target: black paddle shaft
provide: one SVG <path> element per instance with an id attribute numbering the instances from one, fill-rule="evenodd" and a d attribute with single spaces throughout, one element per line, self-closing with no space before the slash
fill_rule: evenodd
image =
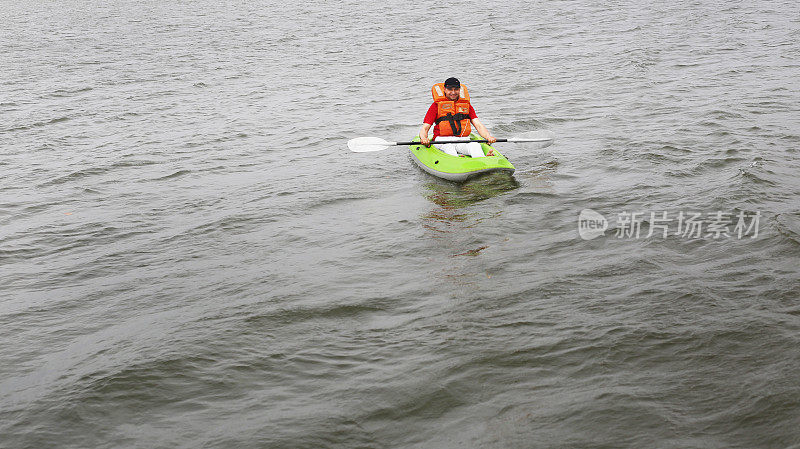
<path id="1" fill-rule="evenodd" d="M 478 140 L 474 140 L 452 141 L 444 141 L 438 142 L 434 140 L 430 142 L 433 144 L 440 143 L 444 144 L 451 143 L 473 143 L 471 142 L 480 143 L 488 143 L 488 140 L 484 139 L 480 139 Z M 420 142 L 408 141 L 410 142 L 396 142 L 395 145 L 401 145 L 399 146 L 408 145 L 420 145 Z M 509 141 L 505 138 L 498 138 L 495 142 L 506 142 Z"/>

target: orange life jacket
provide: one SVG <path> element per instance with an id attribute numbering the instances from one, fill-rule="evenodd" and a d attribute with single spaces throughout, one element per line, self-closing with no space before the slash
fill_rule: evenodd
<path id="1" fill-rule="evenodd" d="M 461 84 L 460 98 L 456 101 L 451 101 L 445 96 L 444 89 L 444 83 L 439 83 L 432 86 L 432 93 L 433 99 L 437 106 L 437 117 L 435 122 L 439 129 L 439 135 L 444 136 L 457 136 L 462 137 L 470 135 L 471 129 L 469 116 L 470 102 L 468 91 L 465 85 Z"/>

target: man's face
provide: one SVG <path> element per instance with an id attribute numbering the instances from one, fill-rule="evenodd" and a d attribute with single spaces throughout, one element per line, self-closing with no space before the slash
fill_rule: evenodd
<path id="1" fill-rule="evenodd" d="M 445 91 L 445 95 L 450 101 L 454 101 L 458 100 L 460 92 L 460 86 L 458 87 L 449 86 L 445 86 L 444 93 Z"/>

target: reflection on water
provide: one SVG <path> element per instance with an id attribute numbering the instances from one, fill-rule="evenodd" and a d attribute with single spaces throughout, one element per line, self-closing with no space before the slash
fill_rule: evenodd
<path id="1" fill-rule="evenodd" d="M 489 245 L 484 245 L 479 247 L 466 251 L 462 253 L 453 255 L 453 257 L 464 256 L 471 256 L 473 257 L 479 255 L 481 251 L 489 247 L 487 246 Z"/>
<path id="2" fill-rule="evenodd" d="M 434 276 L 447 281 L 455 294 L 463 294 L 480 288 L 484 279 L 490 279 L 491 275 L 478 257 L 485 251 L 490 251 L 492 246 L 482 236 L 481 228 L 485 226 L 492 227 L 502 214 L 502 210 L 482 207 L 472 207 L 485 200 L 518 189 L 520 185 L 513 176 L 506 173 L 492 173 L 481 176 L 460 184 L 442 181 L 431 181 L 424 185 L 424 196 L 436 205 L 430 211 L 421 217 L 422 226 L 426 229 L 427 237 L 436 239 L 434 244 L 442 249 L 431 261 L 431 266 L 439 266 L 442 270 L 434 272 Z"/>
<path id="3" fill-rule="evenodd" d="M 438 206 L 421 217 L 422 225 L 426 229 L 434 232 L 434 237 L 441 237 L 440 233 L 450 233 L 457 229 L 471 228 L 485 219 L 498 216 L 501 212 L 479 214 L 464 208 L 485 200 L 519 188 L 519 184 L 512 176 L 505 173 L 490 173 L 459 184 L 444 181 L 436 182 L 432 181 L 424 185 L 424 196 L 430 201 Z"/>
<path id="4" fill-rule="evenodd" d="M 514 173 L 524 182 L 527 191 L 539 193 L 555 193 L 552 175 L 557 172 L 558 165 L 558 161 L 554 160 L 550 160 L 531 167 L 526 170 L 518 170 Z"/>
<path id="5" fill-rule="evenodd" d="M 506 173 L 489 173 L 462 183 L 454 183 L 443 181 L 438 182 L 432 181 L 424 185 L 424 196 L 430 201 L 438 206 L 421 217 L 423 227 L 435 232 L 434 237 L 440 237 L 435 233 L 451 233 L 455 228 L 460 229 L 471 228 L 482 221 L 499 215 L 502 211 L 486 214 L 465 210 L 467 207 L 490 198 L 518 189 L 520 185 L 513 176 Z"/>
<path id="6" fill-rule="evenodd" d="M 430 258 L 428 266 L 439 268 L 431 270 L 431 275 L 439 282 L 450 287 L 454 297 L 463 297 L 485 288 L 493 277 L 493 261 L 499 247 L 509 240 L 486 236 L 485 229 L 496 228 L 503 217 L 505 202 L 480 204 L 486 200 L 518 190 L 550 193 L 554 189 L 551 175 L 557 171 L 558 163 L 554 160 L 547 160 L 524 171 L 515 171 L 522 181 L 507 173 L 490 173 L 471 179 L 464 183 L 456 183 L 433 179 L 423 185 L 423 196 L 436 206 L 419 218 L 432 247 L 438 248 Z"/>
<path id="7" fill-rule="evenodd" d="M 461 184 L 446 182 L 430 182 L 425 185 L 426 190 L 425 197 L 432 202 L 446 210 L 459 209 L 519 188 L 519 184 L 514 177 L 505 173 L 490 173 L 470 180 Z"/>

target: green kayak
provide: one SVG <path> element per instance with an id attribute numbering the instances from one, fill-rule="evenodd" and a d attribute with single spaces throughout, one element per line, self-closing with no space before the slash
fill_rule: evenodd
<path id="1" fill-rule="evenodd" d="M 485 143 L 480 143 L 485 155 L 490 149 L 494 151 L 494 155 L 481 158 L 463 157 L 453 156 L 443 152 L 432 145 L 428 147 L 419 144 L 410 146 L 410 152 L 415 162 L 425 171 L 435 176 L 452 181 L 461 182 L 477 175 L 494 172 L 506 172 L 511 174 L 515 171 L 515 167 L 495 148 Z M 482 138 L 474 133 L 470 135 L 470 140 L 478 140 Z M 418 142 L 420 136 L 416 136 L 413 141 Z"/>

